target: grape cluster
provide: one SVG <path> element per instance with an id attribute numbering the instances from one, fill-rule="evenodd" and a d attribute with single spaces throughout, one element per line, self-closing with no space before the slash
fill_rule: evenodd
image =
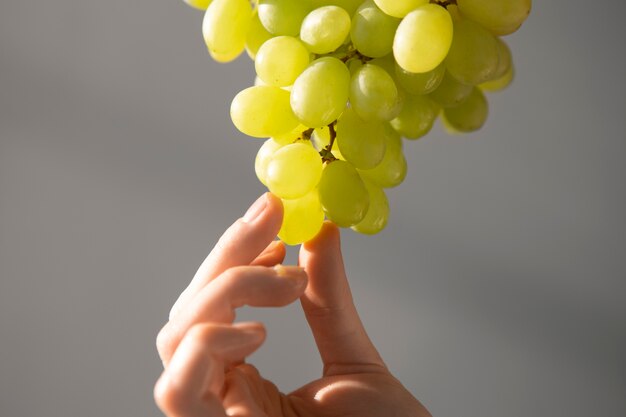
<path id="1" fill-rule="evenodd" d="M 255 171 L 260 181 L 283 200 L 285 214 L 279 237 L 288 244 L 297 244 L 314 238 L 326 217 L 341 227 L 349 227 L 364 234 L 375 234 L 386 226 L 390 208 L 383 189 L 397 186 L 404 180 L 407 168 L 401 138 L 417 139 L 429 132 L 438 116 L 450 132 L 470 132 L 481 128 L 487 118 L 488 104 L 483 91 L 503 90 L 511 81 L 514 73 L 510 49 L 500 37 L 516 31 L 530 12 L 532 0 L 185 0 L 191 6 L 206 10 L 203 22 L 203 36 L 211 56 L 218 62 L 232 61 L 245 50 L 254 61 L 257 76 L 254 85 L 240 92 L 233 100 L 230 111 L 233 123 L 243 134 L 266 139 L 256 156 Z"/>

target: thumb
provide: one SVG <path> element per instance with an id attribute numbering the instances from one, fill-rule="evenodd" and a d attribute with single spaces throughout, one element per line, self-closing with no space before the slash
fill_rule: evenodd
<path id="1" fill-rule="evenodd" d="M 300 252 L 299 263 L 307 272 L 309 279 L 308 287 L 301 299 L 301 303 L 314 337 L 324 365 L 324 375 L 356 372 L 384 367 L 384 363 L 369 338 L 355 308 L 345 272 L 340 246 L 340 237 L 338 227 L 327 221 L 317 236 L 303 245 Z"/>

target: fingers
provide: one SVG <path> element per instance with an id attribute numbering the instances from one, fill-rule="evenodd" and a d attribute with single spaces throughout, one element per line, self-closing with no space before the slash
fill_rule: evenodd
<path id="1" fill-rule="evenodd" d="M 251 265 L 274 266 L 283 262 L 286 255 L 286 249 L 284 243 L 281 241 L 272 241 L 266 248 L 255 260 L 251 262 Z"/>
<path id="2" fill-rule="evenodd" d="M 174 417 L 227 416 L 217 397 L 223 384 L 223 367 L 222 362 L 242 360 L 260 346 L 265 337 L 265 331 L 262 325 L 255 323 L 242 323 L 235 325 L 206 324 L 194 326 L 185 336 L 171 360 L 169 367 L 165 370 L 155 386 L 154 394 L 156 403 L 166 415 Z"/>
<path id="3" fill-rule="evenodd" d="M 304 244 L 301 249 L 299 263 L 307 272 L 309 282 L 301 301 L 307 320 L 311 328 L 324 364 L 324 375 L 342 373 L 347 370 L 355 371 L 359 369 L 384 368 L 384 363 L 369 338 L 355 308 L 345 272 L 341 253 L 338 227 L 327 221 L 318 235 L 311 241 Z"/>
<path id="4" fill-rule="evenodd" d="M 236 266 L 250 264 L 264 251 L 277 235 L 281 225 L 283 209 L 281 200 L 270 193 L 265 193 L 250 207 L 244 216 L 236 221 L 224 234 L 200 267 L 189 285 L 180 296 L 170 311 L 170 318 L 176 315 L 191 298 L 210 281 L 229 268 Z"/>
<path id="5" fill-rule="evenodd" d="M 307 284 L 307 276 L 302 268 L 278 265 L 274 267 L 250 266 L 243 266 L 231 268 L 205 286 L 183 310 L 165 325 L 157 337 L 157 347 L 164 365 L 168 364 L 175 350 L 185 334 L 190 328 L 199 323 L 211 322 L 220 323 L 231 323 L 235 318 L 235 309 L 244 305 L 270 307 L 284 306 L 298 299 L 302 294 Z"/>

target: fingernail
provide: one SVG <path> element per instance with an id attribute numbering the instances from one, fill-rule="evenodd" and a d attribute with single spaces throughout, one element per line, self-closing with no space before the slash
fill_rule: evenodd
<path id="1" fill-rule="evenodd" d="M 266 194 L 264 194 L 257 199 L 247 211 L 243 217 L 243 221 L 247 223 L 251 222 L 261 215 L 265 209 L 267 205 L 267 198 Z"/>
<path id="2" fill-rule="evenodd" d="M 305 280 L 307 276 L 304 268 L 296 266 L 286 266 L 279 264 L 274 266 L 274 270 L 276 271 L 277 276 L 291 279 L 295 282 L 300 283 Z"/>
<path id="3" fill-rule="evenodd" d="M 238 337 L 238 341 L 243 345 L 253 343 L 257 343 L 263 340 L 265 336 L 265 332 L 264 328 L 258 325 L 249 323 L 235 323 L 233 327 L 237 327 L 240 331 Z"/>

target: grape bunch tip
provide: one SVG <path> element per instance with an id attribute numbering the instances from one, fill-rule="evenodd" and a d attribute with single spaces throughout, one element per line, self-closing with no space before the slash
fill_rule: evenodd
<path id="1" fill-rule="evenodd" d="M 385 189 L 398 186 L 406 176 L 407 168 L 402 139 L 415 140 L 427 135 L 438 116 L 449 133 L 464 133 L 479 130 L 487 119 L 488 103 L 484 93 L 503 90 L 513 81 L 514 71 L 511 51 L 501 37 L 516 32 L 530 13 L 532 0 L 184 0 L 188 5 L 204 11 L 202 32 L 210 57 L 219 62 L 231 62 L 245 51 L 253 61 L 257 75 L 253 85 L 235 96 L 229 109 L 233 123 L 244 134 L 265 139 L 256 156 L 255 172 L 260 182 L 283 201 L 284 215 L 279 238 L 291 246 L 311 240 L 320 230 L 325 219 L 364 234 L 376 234 L 386 227 L 390 211 Z"/>

